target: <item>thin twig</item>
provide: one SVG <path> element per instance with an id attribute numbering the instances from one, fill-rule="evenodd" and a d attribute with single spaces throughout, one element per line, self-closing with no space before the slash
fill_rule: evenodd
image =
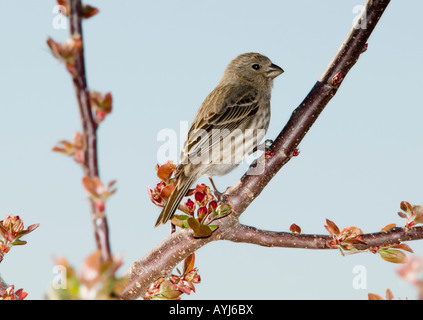
<path id="1" fill-rule="evenodd" d="M 329 245 L 329 241 L 333 239 L 330 235 L 323 235 L 299 234 L 288 232 L 278 232 L 262 230 L 249 226 L 239 224 L 226 233 L 222 239 L 242 243 L 249 243 L 269 247 L 299 248 L 310 249 L 335 249 Z M 363 243 L 353 245 L 358 250 L 363 250 L 375 247 L 398 243 L 406 241 L 419 240 L 423 239 L 423 227 L 415 227 L 408 230 L 397 227 L 388 231 L 365 234 L 360 238 Z"/>
<path id="2" fill-rule="evenodd" d="M 84 58 L 84 48 L 83 46 L 75 61 L 75 68 L 76 72 L 73 78 L 74 88 L 78 103 L 86 145 L 84 160 L 84 170 L 86 175 L 93 178 L 99 176 L 97 156 L 97 125 L 93 118 L 91 107 L 90 97 L 87 85 Z M 91 211 L 97 248 L 101 251 L 103 260 L 106 261 L 111 258 L 111 253 L 109 241 L 109 235 L 107 221 L 105 215 L 98 215 L 93 201 L 90 200 Z M 82 7 L 81 0 L 72 0 L 70 3 L 70 10 L 69 15 L 71 36 L 76 39 L 80 38 L 83 44 L 82 23 Z"/>

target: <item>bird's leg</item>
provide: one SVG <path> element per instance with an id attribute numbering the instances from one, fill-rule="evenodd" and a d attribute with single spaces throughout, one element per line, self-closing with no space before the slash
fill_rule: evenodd
<path id="1" fill-rule="evenodd" d="M 224 199 L 224 194 L 218 191 L 214 183 L 214 182 L 210 176 L 209 179 L 211 183 L 214 190 L 214 194 L 216 197 L 218 201 L 218 202 L 222 202 Z"/>

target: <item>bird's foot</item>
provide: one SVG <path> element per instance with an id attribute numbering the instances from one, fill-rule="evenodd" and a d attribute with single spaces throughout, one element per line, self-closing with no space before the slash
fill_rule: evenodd
<path id="1" fill-rule="evenodd" d="M 226 196 L 226 191 L 222 193 L 216 190 L 213 191 L 215 197 L 216 197 L 218 203 L 222 203 L 226 201 L 227 195 Z M 228 187 L 227 189 L 229 189 Z"/>

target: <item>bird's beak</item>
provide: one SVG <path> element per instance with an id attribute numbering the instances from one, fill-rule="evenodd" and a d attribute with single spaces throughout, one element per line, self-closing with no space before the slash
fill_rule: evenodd
<path id="1" fill-rule="evenodd" d="M 276 78 L 278 76 L 284 72 L 284 70 L 278 66 L 272 63 L 268 69 L 267 73 L 267 77 L 271 78 L 272 79 Z"/>

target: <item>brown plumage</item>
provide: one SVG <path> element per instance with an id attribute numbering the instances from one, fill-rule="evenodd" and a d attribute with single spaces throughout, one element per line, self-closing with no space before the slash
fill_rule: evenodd
<path id="1" fill-rule="evenodd" d="M 236 168 L 247 155 L 253 151 L 264 137 L 269 125 L 270 117 L 270 101 L 273 79 L 284 72 L 281 68 L 273 64 L 269 58 L 257 53 L 245 53 L 235 58 L 227 67 L 221 80 L 217 86 L 206 98 L 199 109 L 190 129 L 181 155 L 180 162 L 175 174 L 177 180 L 173 191 L 158 219 L 155 226 L 166 223 L 173 215 L 182 199 L 187 193 L 190 187 L 203 175 L 210 177 L 224 175 Z"/>

